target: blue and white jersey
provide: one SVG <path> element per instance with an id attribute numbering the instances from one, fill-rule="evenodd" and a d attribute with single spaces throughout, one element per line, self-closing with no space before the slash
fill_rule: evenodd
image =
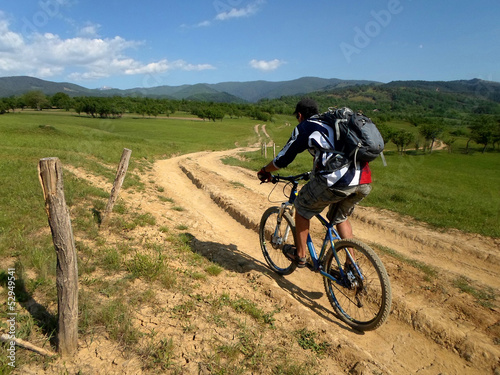
<path id="1" fill-rule="evenodd" d="M 367 163 L 363 163 L 363 169 L 358 161 L 354 166 L 352 162 L 339 168 L 331 168 L 332 162 L 339 155 L 335 152 L 335 141 L 334 132 L 332 128 L 315 119 L 310 119 L 302 122 L 294 129 L 290 138 L 286 144 L 273 161 L 274 166 L 278 168 L 284 168 L 290 164 L 300 152 L 307 150 L 314 156 L 313 172 L 318 172 L 325 171 L 323 175 L 326 179 L 329 186 L 343 187 L 348 186 L 355 186 L 361 183 L 367 183 L 371 182 L 370 174 Z M 365 168 L 368 175 L 361 182 L 362 170 L 365 175 Z"/>

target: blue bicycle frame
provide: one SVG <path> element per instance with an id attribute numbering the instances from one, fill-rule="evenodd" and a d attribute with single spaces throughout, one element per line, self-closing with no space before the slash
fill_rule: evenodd
<path id="1" fill-rule="evenodd" d="M 320 214 L 314 215 L 326 229 L 326 232 L 320 252 L 318 256 L 310 234 L 308 234 L 307 245 L 312 261 L 313 261 L 312 270 L 317 271 L 323 276 L 343 286 L 347 286 L 348 280 L 344 271 L 343 267 L 341 267 L 337 252 L 335 250 L 334 241 L 342 239 L 332 224 Z M 332 246 L 334 256 L 338 265 L 339 265 L 340 279 L 336 278 L 330 274 L 324 271 L 323 267 L 320 262 L 328 249 L 328 245 Z M 287 206 L 293 205 L 298 194 L 297 183 L 292 183 L 292 190 L 288 202 L 283 203 L 282 207 L 283 211 Z M 346 251 L 346 255 L 354 266 L 360 275 L 361 275 L 357 266 L 349 251 Z"/>

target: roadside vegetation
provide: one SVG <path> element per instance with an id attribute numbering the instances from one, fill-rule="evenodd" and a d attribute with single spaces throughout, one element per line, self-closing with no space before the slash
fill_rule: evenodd
<path id="1" fill-rule="evenodd" d="M 2 261 L 0 284 L 5 290 L 8 266 L 14 266 L 17 275 L 16 292 L 19 304 L 19 338 L 38 342 L 39 346 L 54 345 L 57 301 L 55 282 L 56 261 L 37 173 L 38 159 L 57 156 L 63 164 L 85 170 L 112 183 L 116 165 L 124 147 L 133 151 L 124 189 L 131 193 L 149 190 L 155 181 L 144 181 L 140 175 L 151 169 L 155 160 L 202 150 L 219 150 L 255 144 L 258 140 L 254 124 L 266 122 L 266 129 L 280 150 L 286 142 L 296 122 L 291 113 L 297 98 L 284 98 L 279 101 L 264 101 L 258 104 L 223 104 L 132 98 L 71 98 L 64 94 L 48 97 L 37 92 L 19 98 L 1 99 L 0 134 L 0 257 Z M 265 311 L 242 295 L 226 294 L 201 295 L 196 291 L 201 283 L 214 282 L 225 269 L 196 252 L 188 227 L 174 224 L 158 228 L 160 239 L 142 235 L 145 228 L 159 226 L 154 218 L 128 202 L 119 201 L 114 210 L 117 214 L 110 224 L 110 237 L 99 231 L 97 215 L 105 206 L 109 193 L 80 179 L 65 169 L 64 182 L 66 199 L 71 211 L 79 255 L 80 303 L 80 335 L 90 342 L 104 333 L 126 351 L 143 359 L 143 370 L 177 372 L 180 365 L 172 355 L 177 339 L 159 337 L 154 330 L 145 335 L 137 329 L 134 315 L 141 309 L 157 310 L 156 291 L 181 295 L 170 308 L 170 315 L 180 327 L 179 334 L 199 332 L 190 317 L 194 314 L 205 316 L 206 324 L 233 332 L 236 339 L 232 345 L 212 340 L 212 351 L 206 353 L 205 367 L 213 373 L 242 373 L 247 370 L 280 374 L 313 374 L 312 363 L 333 350 L 314 331 L 279 332 L 284 341 L 282 347 L 270 354 L 260 343 L 260 338 L 276 331 L 272 318 L 281 308 Z M 500 201 L 499 104 L 476 99 L 439 101 L 430 93 L 416 105 L 404 104 L 415 100 L 416 91 L 394 108 L 394 98 L 372 88 L 371 97 L 362 91 L 346 91 L 318 99 L 323 110 L 327 105 L 347 105 L 370 113 L 381 126 L 387 141 L 386 167 L 379 158 L 373 163 L 374 191 L 362 204 L 396 211 L 441 228 L 450 228 L 500 238 L 499 213 Z M 225 160 L 256 171 L 273 156 L 264 159 L 261 150 L 244 154 L 242 159 Z M 456 287 L 484 301 L 491 299 L 492 292 L 469 288 L 467 280 L 457 279 Z M 294 166 L 280 173 L 300 173 L 311 168 L 311 156 L 301 154 Z M 288 340 L 298 350 L 308 351 L 307 361 L 291 358 L 285 350 Z M 155 191 L 158 199 L 173 210 L 182 212 L 182 202 L 174 202 L 160 190 Z M 44 361 L 34 354 L 18 350 L 18 365 Z M 6 330 L 6 310 L 0 311 L 0 330 Z M 5 362 L 0 362 L 0 372 L 10 370 Z"/>

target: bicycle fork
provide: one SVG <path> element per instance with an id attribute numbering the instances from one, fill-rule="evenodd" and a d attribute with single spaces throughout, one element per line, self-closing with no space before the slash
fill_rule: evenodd
<path id="1" fill-rule="evenodd" d="M 279 214 L 278 212 L 277 219 L 277 224 L 271 240 L 272 244 L 276 247 L 279 247 L 283 245 L 287 240 L 291 229 L 289 225 L 287 225 L 283 234 L 284 235 L 280 235 L 281 221 L 282 223 L 284 213 L 286 212 L 286 209 L 289 204 L 290 203 L 283 203 L 280 207 Z M 289 211 L 292 213 L 293 209 Z"/>

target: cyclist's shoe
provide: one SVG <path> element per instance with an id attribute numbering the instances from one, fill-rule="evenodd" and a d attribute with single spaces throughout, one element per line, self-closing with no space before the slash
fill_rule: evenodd
<path id="1" fill-rule="evenodd" d="M 307 262 L 307 258 L 305 257 L 298 257 L 296 247 L 293 245 L 287 244 L 283 246 L 283 253 L 287 259 L 296 263 L 298 268 L 303 268 L 306 266 Z"/>

